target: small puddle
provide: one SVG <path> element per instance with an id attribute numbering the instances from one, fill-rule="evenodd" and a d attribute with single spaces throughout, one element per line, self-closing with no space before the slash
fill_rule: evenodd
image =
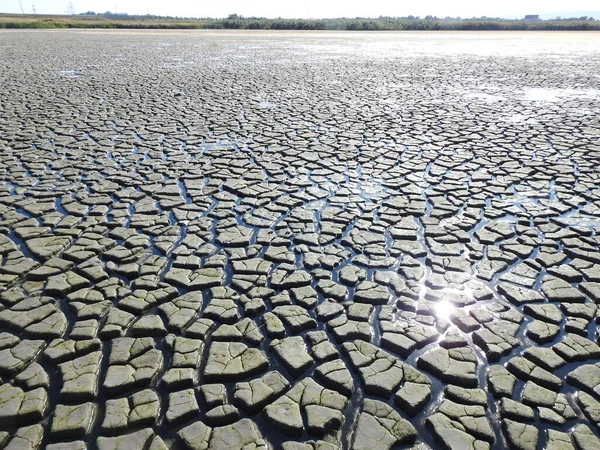
<path id="1" fill-rule="evenodd" d="M 84 76 L 82 72 L 78 70 L 59 70 L 58 73 L 61 76 L 65 78 L 81 78 Z"/>

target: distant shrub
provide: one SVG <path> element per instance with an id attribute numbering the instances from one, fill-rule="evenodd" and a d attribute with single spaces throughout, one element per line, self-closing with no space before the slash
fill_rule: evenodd
<path id="1" fill-rule="evenodd" d="M 38 16 L 0 15 L 0 28 L 92 28 L 175 29 L 237 29 L 260 30 L 350 30 L 354 31 L 449 30 L 556 30 L 564 31 L 573 30 L 600 30 L 600 22 L 587 17 L 533 21 L 511 20 L 484 17 L 464 19 L 447 17 L 443 18 L 428 16 L 423 19 L 415 16 L 401 17 L 315 19 L 269 19 L 257 17 L 246 18 L 237 14 L 232 14 L 223 19 L 205 19 L 162 17 L 161 16 L 116 14 L 110 12 L 100 13 L 88 12 L 78 16 Z"/>

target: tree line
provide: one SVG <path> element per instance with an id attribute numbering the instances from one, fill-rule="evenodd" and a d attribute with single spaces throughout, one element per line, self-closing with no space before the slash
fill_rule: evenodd
<path id="1" fill-rule="evenodd" d="M 319 19 L 269 19 L 261 17 L 244 17 L 234 13 L 223 19 L 176 17 L 167 16 L 116 14 L 108 11 L 103 13 L 89 12 L 71 16 L 9 15 L 0 15 L 0 28 L 149 28 L 172 29 L 236 29 L 259 30 L 340 30 L 373 31 L 434 30 L 600 30 L 600 22 L 588 16 L 527 21 L 485 17 L 471 18 L 426 16 L 422 17 L 414 16 L 396 17 Z"/>

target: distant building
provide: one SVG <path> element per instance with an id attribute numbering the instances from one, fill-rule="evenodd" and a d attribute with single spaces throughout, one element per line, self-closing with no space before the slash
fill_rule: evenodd
<path id="1" fill-rule="evenodd" d="M 540 19 L 539 15 L 526 15 L 523 20 L 526 21 L 533 21 L 540 20 Z"/>

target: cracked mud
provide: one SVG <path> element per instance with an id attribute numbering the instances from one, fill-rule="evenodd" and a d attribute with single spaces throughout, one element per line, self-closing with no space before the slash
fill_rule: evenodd
<path id="1" fill-rule="evenodd" d="M 512 33 L 422 34 L 151 32 L 10 32 L 0 35 L 0 448 L 65 450 L 262 449 L 307 450 L 416 448 L 421 449 L 598 449 L 600 417 L 600 234 L 600 57 L 597 34 Z"/>

